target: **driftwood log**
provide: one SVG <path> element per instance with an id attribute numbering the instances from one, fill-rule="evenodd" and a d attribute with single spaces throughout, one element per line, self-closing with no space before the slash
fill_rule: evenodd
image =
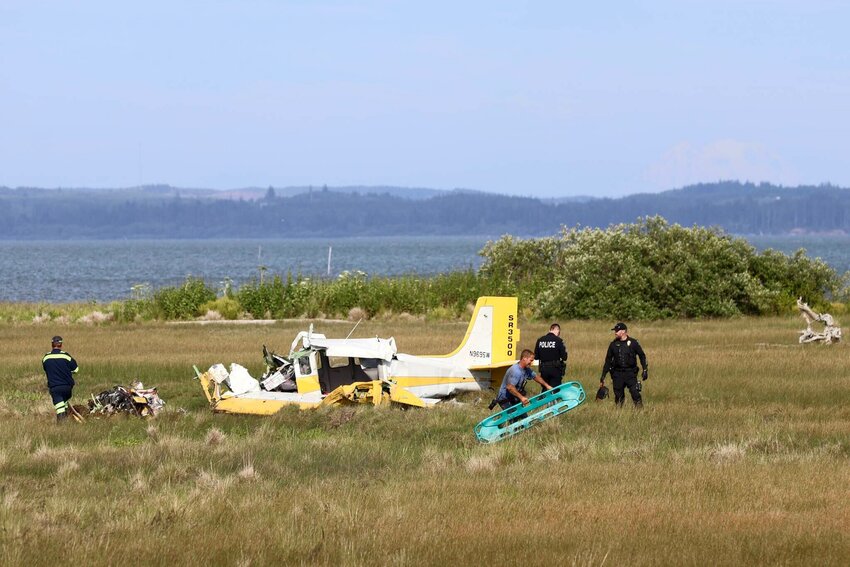
<path id="1" fill-rule="evenodd" d="M 830 314 L 819 314 L 815 312 L 801 298 L 797 298 L 797 306 L 801 313 L 807 324 L 807 328 L 800 332 L 799 343 L 821 342 L 827 344 L 840 341 L 841 337 L 841 328 L 837 326 L 833 318 Z M 824 324 L 823 332 L 817 333 L 812 330 L 812 323 L 816 321 Z"/>

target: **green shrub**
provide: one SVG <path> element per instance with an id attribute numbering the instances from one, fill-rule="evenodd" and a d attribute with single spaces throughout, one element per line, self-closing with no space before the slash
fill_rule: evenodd
<path id="1" fill-rule="evenodd" d="M 169 287 L 163 288 L 154 293 L 153 302 L 158 313 L 163 319 L 189 319 L 202 314 L 201 309 L 204 304 L 217 298 L 215 292 L 200 279 L 189 277 L 181 287 Z"/>
<path id="2" fill-rule="evenodd" d="M 751 259 L 750 270 L 761 283 L 774 294 L 774 301 L 764 312 L 780 313 L 794 308 L 797 297 L 801 297 L 812 307 L 818 309 L 830 309 L 829 299 L 841 293 L 842 281 L 834 270 L 821 260 L 807 257 L 804 249 L 799 249 L 791 256 L 769 249 Z"/>
<path id="3" fill-rule="evenodd" d="M 535 239 L 519 239 L 509 234 L 494 242 L 488 242 L 479 254 L 486 259 L 479 270 L 479 275 L 487 284 L 490 293 L 496 295 L 517 296 L 524 300 L 531 300 L 543 292 L 558 272 L 558 261 L 561 251 L 562 241 L 554 237 Z"/>
<path id="4" fill-rule="evenodd" d="M 379 286 L 368 281 L 366 272 L 359 271 L 351 272 L 345 271 L 340 274 L 335 281 L 324 283 L 322 287 L 322 294 L 321 309 L 327 316 L 346 317 L 351 308 L 358 307 L 364 309 L 372 318 L 381 308 Z M 370 293 L 365 293 L 368 287 Z"/>
<path id="5" fill-rule="evenodd" d="M 157 318 L 157 309 L 150 284 L 144 283 L 136 284 L 131 287 L 131 299 L 121 302 L 114 302 L 111 307 L 116 321 L 125 322 L 132 322 L 138 319 L 145 320 L 151 320 Z"/>
<path id="6" fill-rule="evenodd" d="M 111 307 L 116 321 L 123 322 L 132 322 L 138 320 L 151 320 L 156 318 L 157 314 L 157 309 L 153 299 L 131 299 L 121 302 L 114 302 Z"/>
<path id="7" fill-rule="evenodd" d="M 425 310 L 418 312 L 424 314 L 437 307 L 446 307 L 451 309 L 457 317 L 464 315 L 468 304 L 474 304 L 479 296 L 486 295 L 515 295 L 511 293 L 503 293 L 495 286 L 491 284 L 487 275 L 478 275 L 470 270 L 438 275 L 427 281 L 427 291 L 428 301 Z"/>
<path id="8" fill-rule="evenodd" d="M 235 298 L 224 296 L 208 302 L 202 305 L 200 310 L 202 315 L 203 314 L 208 311 L 216 311 L 225 319 L 230 320 L 234 320 L 238 318 L 242 310 L 240 303 Z"/>
<path id="9" fill-rule="evenodd" d="M 303 315 L 312 318 L 317 317 L 321 311 L 320 305 L 322 300 L 320 290 L 319 283 L 308 278 L 296 277 L 294 280 L 290 274 L 287 278 L 283 307 L 285 317 L 299 317 Z"/>
<path id="10" fill-rule="evenodd" d="M 279 276 L 275 276 L 271 282 L 258 282 L 254 281 L 244 284 L 236 294 L 238 302 L 244 310 L 256 318 L 264 318 L 268 316 L 279 318 L 283 316 L 284 299 L 288 285 L 285 285 Z"/>
<path id="11" fill-rule="evenodd" d="M 726 235 L 720 229 L 671 225 L 661 217 L 652 217 L 603 229 L 564 229 L 558 239 L 548 238 L 522 241 L 506 237 L 496 243 L 489 243 L 481 253 L 486 258 L 479 274 L 490 280 L 488 284 L 503 292 L 515 294 L 534 305 L 535 315 L 542 317 L 653 319 L 676 317 L 725 317 L 746 314 L 776 313 L 791 306 L 795 297 L 802 296 L 813 305 L 822 305 L 840 286 L 835 272 L 821 261 L 808 259 L 801 251 L 791 257 L 772 251 L 759 254 L 745 240 Z"/>

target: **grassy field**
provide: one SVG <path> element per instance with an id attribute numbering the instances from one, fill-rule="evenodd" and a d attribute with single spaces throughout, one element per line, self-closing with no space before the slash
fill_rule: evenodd
<path id="1" fill-rule="evenodd" d="M 260 565 L 268 564 L 681 565 L 847 565 L 850 561 L 850 381 L 847 344 L 798 346 L 799 317 L 634 324 L 632 331 L 646 349 L 651 367 L 643 412 L 593 400 L 611 322 L 572 322 L 563 324 L 571 359 L 567 379 L 582 381 L 590 400 L 572 412 L 492 447 L 477 444 L 471 429 L 488 414 L 489 394 L 464 396 L 464 405 L 449 404 L 429 410 L 333 408 L 307 412 L 285 411 L 270 418 L 212 415 L 192 374 L 192 364 L 241 362 L 256 376 L 262 371 L 261 344 L 285 353 L 300 324 L 195 326 L 162 324 L 89 326 L 0 325 L 0 561 L 4 565 L 46 565 L 68 560 L 77 565 L 153 564 Z M 83 425 L 56 426 L 39 362 L 57 331 L 81 365 L 75 399 L 135 380 L 158 386 L 169 410 L 154 421 L 119 418 L 92 420 Z M 395 336 L 400 350 L 417 354 L 448 352 L 463 337 L 465 323 L 361 322 L 355 336 Z M 345 337 L 351 324 L 317 322 L 317 331 Z M 521 346 L 530 346 L 545 325 L 524 324 Z"/>

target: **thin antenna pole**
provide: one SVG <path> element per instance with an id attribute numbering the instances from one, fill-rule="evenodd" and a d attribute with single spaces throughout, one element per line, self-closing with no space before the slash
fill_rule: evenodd
<path id="1" fill-rule="evenodd" d="M 331 270 L 332 250 L 332 246 L 329 246 L 328 254 L 327 269 L 327 276 L 329 277 L 331 274 Z"/>
<path id="2" fill-rule="evenodd" d="M 347 340 L 353 333 L 356 328 L 362 320 L 362 318 L 361 317 L 352 329 L 351 332 L 347 335 L 345 340 Z"/>

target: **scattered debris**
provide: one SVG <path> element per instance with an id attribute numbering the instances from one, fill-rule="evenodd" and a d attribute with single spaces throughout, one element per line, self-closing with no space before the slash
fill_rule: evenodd
<path id="1" fill-rule="evenodd" d="M 807 328 L 800 332 L 799 343 L 821 342 L 828 344 L 840 341 L 841 337 L 841 328 L 839 328 L 831 315 L 826 313 L 820 314 L 813 311 L 801 298 L 797 298 L 797 306 L 807 324 Z M 815 333 L 812 329 L 812 323 L 816 321 L 823 323 L 825 327 L 823 331 L 819 333 Z"/>
<path id="2" fill-rule="evenodd" d="M 118 385 L 97 395 L 92 394 L 91 399 L 88 403 L 90 414 L 99 415 L 112 415 L 118 413 L 125 413 L 145 417 L 154 417 L 164 406 L 166 402 L 159 397 L 156 387 L 146 389 L 141 382 L 137 382 L 129 389 Z"/>
<path id="3" fill-rule="evenodd" d="M 268 351 L 267 347 L 263 344 L 263 355 L 267 368 L 266 372 L 262 378 L 261 385 L 264 390 L 268 391 L 291 392 L 297 392 L 294 368 L 290 360 L 275 353 Z"/>

